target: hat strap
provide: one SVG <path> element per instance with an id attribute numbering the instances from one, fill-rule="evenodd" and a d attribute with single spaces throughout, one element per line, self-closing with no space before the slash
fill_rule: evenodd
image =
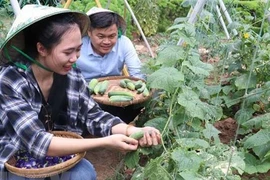
<path id="1" fill-rule="evenodd" d="M 4 48 L 4 53 L 8 60 L 8 61 L 13 63 L 18 67 L 24 70 L 27 70 L 27 66 L 23 64 L 18 62 L 14 62 L 12 61 L 10 56 L 9 55 L 7 51 L 7 48 Z"/>
<path id="2" fill-rule="evenodd" d="M 42 65 L 42 64 L 31 57 L 16 47 L 12 45 L 11 47 L 14 49 L 29 60 L 36 64 L 40 67 L 50 72 L 54 72 L 53 71 L 46 67 Z M 16 66 L 25 70 L 28 68 L 25 69 L 26 65 L 16 62 L 13 63 L 16 65 Z M 9 56 L 9 60 L 12 62 L 11 58 Z M 22 67 L 23 66 L 25 67 Z"/>

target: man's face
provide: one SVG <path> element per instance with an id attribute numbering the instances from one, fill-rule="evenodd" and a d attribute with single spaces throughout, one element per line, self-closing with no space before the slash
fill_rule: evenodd
<path id="1" fill-rule="evenodd" d="M 98 28 L 88 31 L 88 34 L 91 40 L 93 49 L 96 53 L 102 56 L 103 56 L 111 51 L 117 41 L 118 35 L 118 30 L 116 24 L 114 24 L 107 28 Z"/>

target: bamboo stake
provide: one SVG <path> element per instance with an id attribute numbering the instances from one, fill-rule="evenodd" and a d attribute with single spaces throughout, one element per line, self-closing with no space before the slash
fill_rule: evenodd
<path id="1" fill-rule="evenodd" d="M 130 12 L 132 17 L 136 24 L 141 34 L 144 41 L 145 42 L 148 49 L 150 53 L 152 58 L 154 58 L 154 55 L 151 48 L 150 47 L 150 46 L 145 36 L 139 23 L 137 20 L 137 19 L 134 14 L 128 2 L 126 1 L 128 0 L 124 0 L 125 4 L 127 8 Z"/>

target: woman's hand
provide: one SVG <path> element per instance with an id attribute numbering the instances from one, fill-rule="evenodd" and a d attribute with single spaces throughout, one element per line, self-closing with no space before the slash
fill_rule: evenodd
<path id="1" fill-rule="evenodd" d="M 141 128 L 135 127 L 129 127 L 127 133 L 127 135 L 130 135 L 134 133 L 139 131 L 143 131 L 144 133 L 144 137 L 138 140 L 140 146 L 145 147 L 155 145 L 157 145 L 161 143 L 161 136 L 159 130 L 153 127 L 145 127 Z"/>
<path id="2" fill-rule="evenodd" d="M 137 150 L 138 146 L 138 141 L 132 138 L 126 136 L 122 134 L 113 134 L 115 135 L 111 135 L 104 138 L 106 138 L 106 143 L 109 148 L 118 149 L 116 150 L 124 151 L 128 151 Z"/>

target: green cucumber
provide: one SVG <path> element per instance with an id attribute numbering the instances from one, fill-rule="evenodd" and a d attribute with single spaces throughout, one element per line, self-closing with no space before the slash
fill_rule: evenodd
<path id="1" fill-rule="evenodd" d="M 89 83 L 88 88 L 89 86 L 90 93 L 93 93 L 94 89 L 98 82 L 98 80 L 94 78 L 95 79 L 92 79 Z"/>
<path id="2" fill-rule="evenodd" d="M 133 99 L 133 97 L 129 96 L 116 95 L 112 95 L 114 96 L 109 97 L 109 101 L 112 102 L 123 102 L 132 101 Z"/>
<path id="3" fill-rule="evenodd" d="M 99 93 L 99 91 L 101 84 L 101 82 L 98 82 L 94 88 L 94 90 L 93 90 L 96 95 L 100 94 Z"/>
<path id="4" fill-rule="evenodd" d="M 132 91 L 136 90 L 135 89 L 135 86 L 133 82 L 129 81 L 131 82 L 127 82 L 127 88 Z"/>
<path id="5" fill-rule="evenodd" d="M 104 94 L 106 91 L 108 87 L 109 81 L 107 80 L 105 80 L 101 82 L 101 85 L 98 92 L 99 94 L 104 95 Z"/>
<path id="6" fill-rule="evenodd" d="M 137 90 L 137 94 L 139 94 L 143 93 L 144 89 L 146 88 L 146 84 L 144 83 L 142 83 L 142 86 L 138 89 Z"/>
<path id="7" fill-rule="evenodd" d="M 126 82 L 124 83 L 132 82 L 132 80 L 128 79 L 122 79 Z"/>
<path id="8" fill-rule="evenodd" d="M 125 88 L 127 87 L 127 85 L 125 81 L 125 79 L 121 79 L 123 80 L 120 80 L 119 85 L 120 87 Z"/>
<path id="9" fill-rule="evenodd" d="M 136 90 L 142 87 L 142 83 L 144 83 L 140 80 L 139 80 L 134 83 L 135 87 Z"/>
<path id="10" fill-rule="evenodd" d="M 123 96 L 128 96 L 133 97 L 133 94 L 131 92 L 121 91 L 110 91 L 108 94 L 109 97 L 116 95 Z"/>
<path id="11" fill-rule="evenodd" d="M 141 139 L 144 135 L 144 132 L 143 131 L 139 131 L 134 133 L 133 133 L 128 137 L 130 137 L 137 140 Z"/>
<path id="12" fill-rule="evenodd" d="M 145 97 L 149 96 L 150 93 L 149 92 L 148 88 L 146 86 L 143 92 L 143 96 Z"/>

